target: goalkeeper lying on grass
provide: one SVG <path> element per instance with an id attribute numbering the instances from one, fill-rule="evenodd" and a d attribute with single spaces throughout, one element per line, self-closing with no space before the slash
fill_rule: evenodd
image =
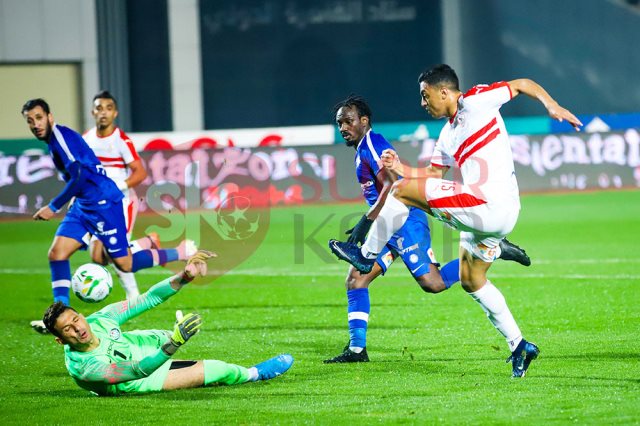
<path id="1" fill-rule="evenodd" d="M 123 323 L 164 302 L 196 277 L 206 275 L 208 258 L 215 257 L 214 253 L 201 250 L 188 260 L 184 271 L 153 286 L 145 293 L 131 300 L 111 304 L 86 318 L 72 308 L 57 301 L 46 310 L 43 320 L 48 330 L 55 336 L 58 343 L 64 345 L 66 367 L 78 386 L 100 395 L 115 395 L 199 387 L 220 384 L 230 385 L 270 379 L 282 374 L 290 368 L 293 362 L 291 355 L 280 355 L 249 368 L 214 360 L 188 361 L 171 360 L 177 350 L 199 331 L 202 321 L 200 315 L 191 313 L 184 316 L 178 311 L 176 323 L 172 332 L 163 330 L 137 330 L 124 333 L 120 327 Z"/>

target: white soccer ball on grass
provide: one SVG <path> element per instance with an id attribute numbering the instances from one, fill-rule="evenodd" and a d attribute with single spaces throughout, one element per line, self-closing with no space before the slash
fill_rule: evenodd
<path id="1" fill-rule="evenodd" d="M 113 281 L 110 272 L 103 266 L 93 263 L 89 263 L 79 266 L 71 278 L 71 287 L 76 296 L 81 300 L 88 303 L 96 303 L 105 299 L 110 293 L 113 287 Z"/>

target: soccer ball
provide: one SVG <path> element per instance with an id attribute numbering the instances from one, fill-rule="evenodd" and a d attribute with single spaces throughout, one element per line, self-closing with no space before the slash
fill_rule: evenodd
<path id="1" fill-rule="evenodd" d="M 81 300 L 88 303 L 96 303 L 105 299 L 111 292 L 113 285 L 112 277 L 109 271 L 103 266 L 93 263 L 88 263 L 79 267 L 75 272 L 71 280 L 71 287 L 76 296 Z"/>

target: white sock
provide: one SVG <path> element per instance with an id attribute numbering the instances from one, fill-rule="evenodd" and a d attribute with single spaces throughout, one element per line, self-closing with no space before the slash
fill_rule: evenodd
<path id="1" fill-rule="evenodd" d="M 256 367 L 255 366 L 247 369 L 249 373 L 249 377 L 247 381 L 257 381 L 258 379 L 258 371 Z"/>
<path id="2" fill-rule="evenodd" d="M 127 299 L 132 299 L 140 294 L 138 288 L 134 273 L 130 272 L 125 272 L 121 271 L 117 268 L 114 268 L 122 286 L 125 291 Z"/>
<path id="3" fill-rule="evenodd" d="M 385 203 L 376 219 L 373 223 L 367 239 L 361 248 L 362 255 L 369 259 L 374 258 L 380 253 L 394 233 L 398 231 L 404 224 L 409 214 L 409 208 L 392 195 L 388 194 Z"/>
<path id="4" fill-rule="evenodd" d="M 130 246 L 129 244 L 132 253 L 135 253 L 139 251 L 144 249 L 139 243 L 137 240 L 135 241 L 130 242 Z"/>
<path id="5" fill-rule="evenodd" d="M 474 300 L 478 302 L 487 315 L 488 318 L 494 326 L 505 338 L 512 353 L 514 351 L 522 339 L 522 335 L 520 330 L 508 307 L 505 299 L 501 292 L 488 280 L 487 280 L 484 286 L 477 291 L 469 294 Z"/>

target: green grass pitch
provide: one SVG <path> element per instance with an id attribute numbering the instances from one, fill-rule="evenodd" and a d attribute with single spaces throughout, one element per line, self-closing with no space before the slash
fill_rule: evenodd
<path id="1" fill-rule="evenodd" d="M 304 219 L 304 235 L 296 240 L 314 240 L 325 250 L 327 238 L 339 236 L 339 221 L 348 214 L 365 210 L 363 205 L 349 204 L 273 209 L 268 235 L 258 250 L 238 268 L 209 285 L 188 288 L 168 302 L 125 325 L 125 329 L 172 327 L 175 309 L 200 311 L 204 318 L 203 331 L 179 351 L 179 359 L 219 359 L 248 366 L 279 353 L 290 352 L 296 363 L 286 375 L 268 382 L 116 398 L 97 398 L 76 387 L 66 372 L 61 348 L 49 337 L 37 335 L 28 326 L 29 321 L 40 317 L 51 299 L 46 253 L 57 223 L 0 222 L 0 338 L 0 423 L 5 424 L 214 424 L 537 424 L 560 423 L 593 424 L 640 424 L 640 256 L 640 191 L 525 196 L 519 222 L 510 239 L 526 248 L 534 263 L 528 268 L 498 261 L 490 272 L 491 279 L 502 291 L 525 336 L 539 345 L 542 352 L 523 380 L 511 380 L 506 343 L 459 285 L 440 295 L 423 294 L 400 263 L 371 286 L 371 312 L 368 341 L 371 363 L 354 365 L 324 365 L 321 360 L 338 354 L 348 339 L 344 282 L 347 265 L 318 256 L 312 244 L 295 244 L 293 214 Z M 435 222 L 432 226 L 435 254 L 444 260 L 452 254 L 441 225 Z M 143 291 L 167 274 L 163 268 L 137 274 Z M 75 306 L 87 315 L 97 307 L 72 299 Z M 72 268 L 89 259 L 85 252 L 73 257 Z M 107 302 L 124 297 L 118 283 Z"/>

